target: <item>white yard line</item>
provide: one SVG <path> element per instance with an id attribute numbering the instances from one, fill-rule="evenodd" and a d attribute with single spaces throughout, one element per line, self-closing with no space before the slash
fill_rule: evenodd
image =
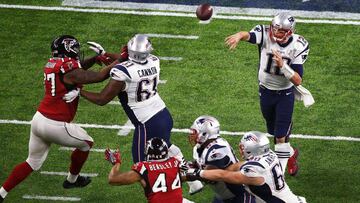
<path id="1" fill-rule="evenodd" d="M 59 150 L 68 151 L 72 151 L 76 148 L 68 147 L 59 147 Z M 91 148 L 90 151 L 93 152 L 101 152 L 101 153 L 105 152 L 105 149 L 103 149 Z"/>
<path id="2" fill-rule="evenodd" d="M 131 129 L 129 128 L 125 128 L 127 129 L 120 129 L 117 134 L 120 136 L 126 136 L 130 133 Z M 123 125 L 125 126 L 134 128 L 134 127 L 130 120 L 126 120 L 128 121 Z"/>
<path id="3" fill-rule="evenodd" d="M 273 9 L 259 8 L 251 8 L 229 7 L 213 6 L 216 13 L 216 15 L 225 14 L 249 15 L 266 16 L 272 16 L 277 13 L 281 11 L 287 11 L 291 12 L 294 16 L 298 17 L 313 18 L 326 18 L 339 19 L 360 20 L 360 14 L 358 13 L 341 12 L 325 11 L 314 11 L 292 10 Z M 152 3 L 144 3 L 122 2 L 110 1 L 102 2 L 104 1 L 84 0 L 64 0 L 62 5 L 68 6 L 91 7 L 113 8 L 128 9 L 132 9 L 136 10 L 140 8 L 143 9 L 162 11 L 192 12 L 193 13 L 196 11 L 197 5 L 184 5 L 174 4 Z M 302 0 L 305 2 L 310 0 Z"/>
<path id="4" fill-rule="evenodd" d="M 294 138 L 305 139 L 326 140 L 347 141 L 360 141 L 360 138 L 356 137 L 346 136 L 328 136 L 310 135 L 296 134 L 292 134 L 291 137 Z M 134 129 L 134 127 L 115 125 L 106 125 L 90 124 L 86 124 L 76 123 L 80 126 L 85 128 L 89 128 L 110 129 Z M 9 120 L 0 120 L 0 124 L 12 124 L 29 125 L 30 121 Z M 235 132 L 225 131 L 221 131 L 219 132 L 223 135 L 242 135 L 245 133 L 243 132 Z M 173 127 L 172 132 L 186 133 L 190 133 L 189 129 L 179 129 L 174 128 Z"/>
<path id="5" fill-rule="evenodd" d="M 83 12 L 88 13 L 100 13 L 123 14 L 139 15 L 156 16 L 165 16 L 184 17 L 188 17 L 195 18 L 196 17 L 194 12 L 190 13 L 168 12 L 147 11 L 131 10 L 124 10 L 102 9 L 92 9 L 64 7 L 35 6 L 22 5 L 18 5 L 0 4 L 0 8 L 26 9 L 33 10 L 59 11 Z M 360 20 L 360 14 L 346 13 L 324 12 L 318 17 L 326 18 L 351 19 L 349 20 L 324 20 L 318 19 L 314 20 L 310 19 L 301 19 L 297 18 L 297 22 L 308 23 L 331 24 L 357 25 L 360 25 L 360 21 L 352 21 L 355 20 Z M 270 21 L 273 17 L 264 17 L 233 15 L 234 16 L 223 15 L 219 14 L 220 12 L 212 17 L 215 19 L 246 20 L 265 21 Z M 294 16 L 317 18 L 317 15 L 311 16 L 302 16 L 291 11 Z M 272 14 L 267 16 L 272 16 L 277 12 L 272 12 Z M 256 10 L 262 10 L 260 9 L 253 9 Z M 299 11 L 300 13 L 303 11 Z"/>
<path id="6" fill-rule="evenodd" d="M 67 176 L 68 174 L 68 172 L 62 172 L 46 171 L 41 171 L 40 174 L 47 175 L 52 175 L 63 176 Z M 91 177 L 97 177 L 98 175 L 98 173 L 80 173 L 80 175 Z"/>
<path id="7" fill-rule="evenodd" d="M 167 34 L 163 34 L 147 33 L 149 34 L 144 34 L 146 35 L 153 38 L 168 38 L 183 39 L 198 39 L 199 37 L 200 36 L 186 35 L 177 35 Z"/>
<path id="8" fill-rule="evenodd" d="M 33 195 L 23 195 L 22 198 L 27 199 L 45 200 L 62 201 L 80 201 L 81 199 L 82 198 L 75 197 L 71 197 L 55 196 L 49 196 Z"/>
<path id="9" fill-rule="evenodd" d="M 160 60 L 175 61 L 180 61 L 184 59 L 181 57 L 159 57 Z"/>

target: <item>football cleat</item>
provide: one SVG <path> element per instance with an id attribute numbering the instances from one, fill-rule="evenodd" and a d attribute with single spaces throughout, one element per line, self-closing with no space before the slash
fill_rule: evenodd
<path id="1" fill-rule="evenodd" d="M 290 157 L 287 163 L 287 168 L 288 174 L 292 176 L 296 176 L 299 170 L 299 166 L 297 160 L 299 153 L 298 149 L 294 148 L 294 152 L 293 156 Z"/>
<path id="2" fill-rule="evenodd" d="M 193 195 L 197 193 L 202 191 L 203 187 L 204 187 L 201 181 L 195 180 L 197 181 L 189 181 L 187 182 L 189 186 L 189 195 Z"/>
<path id="3" fill-rule="evenodd" d="M 69 189 L 78 187 L 81 188 L 79 187 L 84 187 L 88 185 L 91 181 L 91 178 L 86 176 L 78 176 L 77 180 L 73 183 L 71 183 L 67 180 L 66 179 L 63 183 L 63 187 L 66 189 Z"/>
<path id="4" fill-rule="evenodd" d="M 0 194 L 0 202 L 3 202 L 4 200 L 4 199 Z"/>

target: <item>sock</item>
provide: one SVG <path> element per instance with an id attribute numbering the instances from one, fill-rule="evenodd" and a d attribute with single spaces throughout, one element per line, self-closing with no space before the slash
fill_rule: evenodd
<path id="1" fill-rule="evenodd" d="M 294 151 L 290 144 L 291 143 L 277 143 L 279 144 L 275 144 L 275 152 L 277 155 L 281 164 L 283 172 L 285 173 L 286 168 L 288 160 L 294 153 Z"/>
<path id="2" fill-rule="evenodd" d="M 3 197 L 3 200 L 6 196 L 8 192 L 2 187 L 0 189 L 0 195 L 2 199 Z"/>
<path id="3" fill-rule="evenodd" d="M 22 162 L 15 167 L 9 176 L 6 180 L 1 189 L 1 195 L 4 199 L 8 192 L 9 192 L 17 185 L 21 182 L 32 173 L 33 170 L 27 162 Z"/>
<path id="4" fill-rule="evenodd" d="M 80 172 L 83 165 L 87 159 L 88 155 L 89 155 L 89 151 L 82 151 L 78 149 L 75 149 L 72 154 L 71 157 L 71 162 L 69 174 L 67 180 L 72 183 L 75 182 Z"/>

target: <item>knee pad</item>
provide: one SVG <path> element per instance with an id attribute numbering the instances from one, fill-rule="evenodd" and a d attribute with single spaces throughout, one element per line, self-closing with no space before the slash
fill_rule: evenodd
<path id="1" fill-rule="evenodd" d="M 34 171 L 38 171 L 41 167 L 43 164 L 45 160 L 46 159 L 39 159 L 27 158 L 26 162 L 28 163 L 33 170 Z"/>

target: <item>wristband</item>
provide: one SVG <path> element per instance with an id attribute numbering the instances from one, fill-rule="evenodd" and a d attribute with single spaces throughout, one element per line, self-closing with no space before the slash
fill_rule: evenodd
<path id="1" fill-rule="evenodd" d="M 283 67 L 281 69 L 286 78 L 290 80 L 295 74 L 295 71 L 292 69 L 291 68 L 288 64 L 284 63 Z"/>

